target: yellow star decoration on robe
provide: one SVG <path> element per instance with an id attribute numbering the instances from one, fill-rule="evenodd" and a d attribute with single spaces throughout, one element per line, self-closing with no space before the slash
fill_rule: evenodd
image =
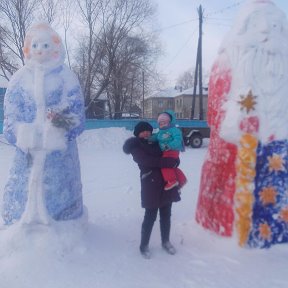
<path id="1" fill-rule="evenodd" d="M 260 193 L 260 199 L 263 205 L 273 204 L 277 203 L 276 202 L 277 191 L 272 187 L 266 187 L 268 188 L 263 188 L 263 189 Z"/>
<path id="2" fill-rule="evenodd" d="M 282 157 L 282 156 L 272 153 L 274 154 L 272 156 L 268 156 L 269 166 L 269 171 L 283 171 L 284 169 L 284 165 L 283 167 L 284 161 Z"/>
<path id="3" fill-rule="evenodd" d="M 238 101 L 238 102 L 241 106 L 241 111 L 245 109 L 246 109 L 247 115 L 250 111 L 251 110 L 255 110 L 255 105 L 258 103 L 254 100 L 258 97 L 257 96 L 253 96 L 252 92 L 250 89 L 248 93 L 246 96 L 242 95 L 240 95 L 241 101 Z"/>
<path id="4" fill-rule="evenodd" d="M 288 221 L 288 207 L 283 208 L 280 212 L 280 217 L 283 221 L 287 223 Z"/>
<path id="5" fill-rule="evenodd" d="M 270 226 L 266 223 L 261 224 L 259 226 L 259 230 L 261 238 L 265 240 L 269 240 L 271 237 L 271 230 Z"/>

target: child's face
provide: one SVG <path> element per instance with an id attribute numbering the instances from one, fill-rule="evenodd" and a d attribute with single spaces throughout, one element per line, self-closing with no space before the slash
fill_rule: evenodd
<path id="1" fill-rule="evenodd" d="M 170 122 L 169 120 L 161 120 L 159 121 L 158 122 L 159 128 L 161 128 L 169 126 Z"/>

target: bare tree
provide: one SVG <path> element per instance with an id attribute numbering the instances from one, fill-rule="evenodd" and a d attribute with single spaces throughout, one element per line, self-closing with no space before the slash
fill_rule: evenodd
<path id="1" fill-rule="evenodd" d="M 72 12 L 71 6 L 74 0 L 1 0 L 0 3 L 0 75 L 8 80 L 13 73 L 21 66 L 24 65 L 24 55 L 22 49 L 24 42 L 26 31 L 34 21 L 44 20 L 50 23 L 62 23 L 64 28 L 64 41 L 68 57 L 68 61 L 70 65 L 70 56 L 67 47 L 67 33 L 72 19 L 71 10 Z"/>
<path id="2" fill-rule="evenodd" d="M 194 83 L 194 73 L 193 73 L 191 68 L 180 75 L 177 81 L 177 86 L 183 87 L 181 88 L 183 89 L 187 89 L 193 87 Z"/>
<path id="3" fill-rule="evenodd" d="M 77 0 L 78 5 L 80 9 L 82 20 L 88 31 L 86 36 L 80 38 L 79 52 L 77 58 L 79 65 L 76 69 L 80 72 L 79 76 L 83 91 L 84 92 L 85 104 L 86 108 L 88 106 L 91 100 L 91 91 L 95 75 L 94 76 L 93 70 L 97 62 L 96 61 L 98 54 L 99 54 L 97 44 L 97 29 L 96 25 L 101 5 L 101 0 L 96 1 L 94 0 Z"/>
<path id="4" fill-rule="evenodd" d="M 0 0 L 0 75 L 8 80 L 13 73 L 24 63 L 24 57 L 22 49 L 26 32 L 34 20 L 44 19 L 53 25 L 62 23 L 60 31 L 64 34 L 64 39 L 69 67 L 73 63 L 73 69 L 78 73 L 84 94 L 86 110 L 88 111 L 90 105 L 93 100 L 104 94 L 108 94 L 108 104 L 110 108 L 111 117 L 122 117 L 118 112 L 130 110 L 140 104 L 143 91 L 148 92 L 150 81 L 156 79 L 153 61 L 158 54 L 153 36 L 149 31 L 147 24 L 152 23 L 151 18 L 154 14 L 155 8 L 149 0 L 22 0 Z M 74 36 L 79 42 L 75 56 L 72 60 L 68 48 L 68 36 Z M 74 34 L 69 34 L 72 24 L 75 29 Z M 73 17 L 73 13 L 78 13 L 78 17 Z"/>
<path id="5" fill-rule="evenodd" d="M 33 13 L 37 6 L 37 0 L 1 0 L 0 3 L 0 68 L 1 73 L 0 75 L 8 80 L 11 75 L 19 68 L 19 65 L 24 64 L 24 55 L 22 49 L 24 41 L 26 31 L 32 22 L 33 18 Z"/>
<path id="6" fill-rule="evenodd" d="M 84 73 L 79 75 L 84 88 L 85 102 L 87 111 L 91 103 L 101 95 L 112 81 L 114 81 L 116 75 L 115 68 L 119 63 L 117 57 L 120 57 L 120 52 L 123 48 L 128 37 L 134 35 L 141 34 L 141 30 L 145 23 L 154 13 L 154 9 L 149 0 L 120 0 L 116 1 L 104 0 L 95 2 L 90 0 L 77 0 L 81 8 L 83 18 L 88 24 L 89 32 L 87 38 L 82 40 L 82 46 L 80 47 L 77 59 L 82 61 L 77 70 Z M 112 102 L 108 104 L 112 107 Z M 111 93 L 111 89 L 107 92 Z"/>
<path id="7" fill-rule="evenodd" d="M 118 54 L 114 62 L 111 75 L 111 79 L 110 83 L 106 89 L 108 97 L 108 105 L 110 109 L 110 116 L 114 111 L 114 118 L 119 119 L 122 115 L 122 111 L 126 110 L 129 103 L 129 108 L 131 108 L 135 98 L 139 95 L 139 87 L 142 87 L 139 84 L 139 75 L 144 67 L 143 60 L 147 54 L 147 44 L 141 39 L 134 37 L 128 37 L 122 41 L 121 46 L 118 51 Z"/>
<path id="8" fill-rule="evenodd" d="M 60 21 L 61 21 L 63 29 L 64 29 L 64 43 L 67 56 L 67 59 L 69 68 L 71 68 L 70 51 L 68 48 L 68 33 L 74 17 L 75 13 L 75 1 L 71 0 L 62 0 L 60 3 L 61 17 Z"/>
<path id="9" fill-rule="evenodd" d="M 55 20 L 57 17 L 60 6 L 60 4 L 59 0 L 39 0 L 40 8 L 41 8 L 40 13 L 40 19 L 47 21 L 50 24 L 52 24 Z M 65 0 L 61 0 L 63 1 Z"/>
<path id="10" fill-rule="evenodd" d="M 158 47 L 157 45 L 152 45 L 151 37 L 146 37 L 142 35 L 137 36 L 127 37 L 122 42 L 121 47 L 119 47 L 111 75 L 111 81 L 106 90 L 108 96 L 108 106 L 110 109 L 110 115 L 114 114 L 113 118 L 121 118 L 123 112 L 131 113 L 132 109 L 140 111 L 140 104 L 143 99 L 143 87 L 145 92 L 148 93 L 150 84 L 152 79 L 157 79 L 156 73 L 152 70 L 153 66 L 154 58 L 157 57 Z"/>

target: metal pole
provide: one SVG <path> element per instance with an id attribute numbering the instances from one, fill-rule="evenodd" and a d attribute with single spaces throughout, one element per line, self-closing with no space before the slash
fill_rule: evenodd
<path id="1" fill-rule="evenodd" d="M 195 110 L 196 95 L 197 93 L 198 77 L 199 79 L 199 119 L 202 120 L 203 118 L 203 100 L 202 93 L 203 95 L 202 76 L 202 32 L 203 14 L 203 10 L 201 5 L 200 5 L 198 10 L 199 20 L 199 30 L 198 45 L 197 50 L 196 65 L 194 79 L 194 85 L 192 101 L 191 114 L 191 120 L 195 119 L 194 118 Z"/>
<path id="2" fill-rule="evenodd" d="M 202 120 L 203 120 L 203 94 L 202 75 L 202 32 L 203 14 L 203 10 L 201 5 L 200 4 L 199 11 L 199 48 L 200 46 L 199 53 L 199 119 Z"/>
<path id="3" fill-rule="evenodd" d="M 198 78 L 198 72 L 199 60 L 198 62 L 199 58 L 198 56 L 199 54 L 199 41 L 198 43 L 198 47 L 197 51 L 196 64 L 194 77 L 194 81 L 193 94 L 192 99 L 191 116 L 191 120 L 195 119 L 194 118 L 195 107 L 196 97 L 197 90 Z"/>
<path id="4" fill-rule="evenodd" d="M 144 100 L 145 90 L 144 85 L 145 87 L 144 82 L 144 70 L 142 70 L 142 118 L 144 118 Z"/>

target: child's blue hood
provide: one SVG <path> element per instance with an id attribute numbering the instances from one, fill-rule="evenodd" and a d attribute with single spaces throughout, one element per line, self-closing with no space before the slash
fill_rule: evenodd
<path id="1" fill-rule="evenodd" d="M 166 113 L 171 116 L 171 124 L 174 125 L 175 125 L 176 117 L 175 116 L 175 112 L 173 110 L 167 109 L 169 110 L 166 110 L 162 113 Z"/>

